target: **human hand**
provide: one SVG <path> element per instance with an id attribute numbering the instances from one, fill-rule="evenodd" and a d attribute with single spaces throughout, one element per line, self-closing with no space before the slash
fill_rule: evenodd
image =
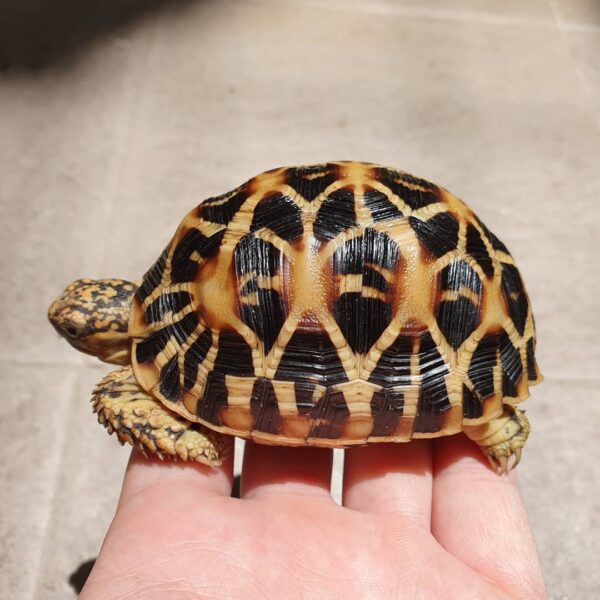
<path id="1" fill-rule="evenodd" d="M 358 599 L 546 598 L 535 546 L 514 473 L 499 478 L 490 468 L 478 448 L 461 435 L 431 440 L 419 440 L 406 444 L 383 444 L 346 450 L 342 507 L 336 504 L 329 493 L 332 453 L 325 449 L 272 447 L 246 444 L 240 499 L 231 498 L 232 460 L 216 470 L 193 463 L 162 463 L 155 459 L 147 460 L 135 450 L 127 470 L 118 509 L 91 574 L 80 596 L 81 600 L 196 598 Z"/>

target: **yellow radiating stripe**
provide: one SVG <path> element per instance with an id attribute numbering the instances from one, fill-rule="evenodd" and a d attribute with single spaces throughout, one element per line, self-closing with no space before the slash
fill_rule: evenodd
<path id="1" fill-rule="evenodd" d="M 256 292 L 252 292 L 241 297 L 241 303 L 245 305 L 255 306 L 259 306 L 259 302 L 258 293 Z"/>
<path id="2" fill-rule="evenodd" d="M 375 288 L 371 287 L 363 287 L 361 291 L 361 297 L 366 298 L 372 298 L 380 300 L 386 303 L 387 299 L 387 294 Z"/>
<path id="3" fill-rule="evenodd" d="M 219 199 L 211 199 L 203 201 L 199 206 L 203 207 L 206 206 L 212 207 L 214 206 L 218 206 L 222 205 L 226 203 L 238 193 L 241 191 L 241 187 L 240 187 L 226 194 L 223 198 Z"/>
<path id="4" fill-rule="evenodd" d="M 360 293 L 362 289 L 362 274 L 350 274 L 348 275 L 338 275 L 339 281 L 338 287 L 340 295 L 346 293 Z"/>
<path id="5" fill-rule="evenodd" d="M 447 290 L 443 291 L 440 297 L 440 301 L 457 301 L 460 297 L 464 297 L 472 302 L 477 306 L 479 303 L 480 299 L 479 295 L 470 289 L 465 286 L 461 286 L 459 290 Z"/>

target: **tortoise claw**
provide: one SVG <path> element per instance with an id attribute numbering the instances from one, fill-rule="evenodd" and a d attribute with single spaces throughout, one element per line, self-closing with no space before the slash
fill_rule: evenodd
<path id="1" fill-rule="evenodd" d="M 465 429 L 467 436 L 478 444 L 483 452 L 487 457 L 492 468 L 499 475 L 506 474 L 519 464 L 522 452 L 522 448 L 526 441 L 530 430 L 529 423 L 523 412 L 511 406 L 506 405 L 503 413 L 500 417 L 482 425 L 469 430 Z"/>
<path id="2" fill-rule="evenodd" d="M 504 475 L 510 470 L 508 466 L 509 461 L 507 456 L 503 455 L 499 456 L 495 456 L 491 454 L 488 454 L 488 459 L 491 465 L 495 472 L 499 475 Z"/>
<path id="3" fill-rule="evenodd" d="M 511 468 L 514 469 L 519 463 L 521 459 L 522 454 L 522 450 L 520 446 L 514 450 L 514 456 L 515 458 Z"/>

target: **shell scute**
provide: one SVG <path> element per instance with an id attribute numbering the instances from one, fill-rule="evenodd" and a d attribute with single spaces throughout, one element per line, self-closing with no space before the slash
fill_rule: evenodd
<path id="1" fill-rule="evenodd" d="M 291 242 L 301 237 L 303 233 L 302 214 L 302 210 L 293 200 L 290 196 L 276 192 L 270 195 L 266 195 L 256 206 L 251 223 L 250 232 L 253 233 L 262 229 L 269 229 L 277 236 L 284 241 Z"/>
<path id="2" fill-rule="evenodd" d="M 440 202 L 440 189 L 436 185 L 424 180 L 405 173 L 384 168 L 379 168 L 377 172 L 377 179 L 406 204 L 412 210 L 417 210 L 436 203 Z"/>
<path id="3" fill-rule="evenodd" d="M 440 272 L 439 295 L 435 316 L 438 327 L 455 352 L 475 330 L 481 322 L 481 303 L 482 283 L 477 273 L 467 262 L 460 260 L 453 260 Z"/>
<path id="4" fill-rule="evenodd" d="M 307 202 L 312 202 L 326 190 L 331 185 L 337 181 L 338 177 L 338 166 L 329 163 L 328 164 L 307 166 L 305 167 L 293 167 L 285 170 L 286 183 L 300 196 Z"/>
<path id="5" fill-rule="evenodd" d="M 225 230 L 221 230 L 209 236 L 205 235 L 197 229 L 191 228 L 177 244 L 172 253 L 170 262 L 171 266 L 170 276 L 172 283 L 180 283 L 193 281 L 197 276 L 198 271 L 200 264 L 199 259 L 206 259 L 215 254 L 219 249 Z"/>
<path id="6" fill-rule="evenodd" d="M 316 237 L 325 240 L 332 240 L 340 234 L 352 228 L 357 226 L 357 222 L 354 199 L 355 197 L 352 189 L 339 189 L 330 193 L 323 201 L 317 213 L 313 228 L 313 232 Z"/>
<path id="7" fill-rule="evenodd" d="M 249 194 L 244 185 L 233 192 L 209 199 L 200 205 L 197 210 L 198 217 L 209 222 L 224 225 L 229 224 L 247 199 Z"/>
<path id="8" fill-rule="evenodd" d="M 384 193 L 376 189 L 365 187 L 363 194 L 364 204 L 371 213 L 371 217 L 375 223 L 391 220 L 397 220 L 402 218 L 403 214 L 396 204 Z"/>
<path id="9" fill-rule="evenodd" d="M 479 231 L 472 223 L 467 226 L 467 235 L 466 252 L 475 260 L 487 277 L 493 276 L 494 272 L 494 266 L 485 244 Z"/>

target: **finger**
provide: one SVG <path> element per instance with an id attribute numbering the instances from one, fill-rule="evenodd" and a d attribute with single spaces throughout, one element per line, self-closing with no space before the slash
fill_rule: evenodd
<path id="1" fill-rule="evenodd" d="M 226 442 L 225 457 L 221 466 L 217 467 L 212 467 L 193 461 L 180 461 L 168 460 L 162 461 L 153 456 L 147 458 L 137 449 L 133 450 L 126 472 L 121 493 L 120 503 L 125 502 L 132 496 L 151 488 L 162 486 L 165 491 L 176 488 L 180 491 L 185 488 L 191 494 L 207 494 L 225 496 L 229 496 L 232 488 L 233 474 L 233 443 L 229 438 Z"/>
<path id="2" fill-rule="evenodd" d="M 392 513 L 404 515 L 414 520 L 420 525 L 429 528 L 430 520 L 432 473 L 431 444 L 429 440 L 414 440 L 409 443 L 383 443 L 370 446 L 352 448 L 345 450 L 343 504 L 349 508 L 375 513 Z"/>
<path id="3" fill-rule="evenodd" d="M 526 513 L 519 491 L 515 471 L 507 476 L 498 476 L 489 466 L 487 461 L 479 449 L 463 435 L 437 439 L 434 446 L 434 469 L 432 515 L 432 533 L 445 548 L 463 562 L 502 586 L 517 597 L 537 598 L 544 597 L 544 588 L 535 544 Z"/>
<path id="4" fill-rule="evenodd" d="M 244 460 L 241 481 L 241 498 L 257 498 L 284 494 L 307 495 L 332 499 L 330 493 L 331 470 L 333 453 L 331 449 L 306 447 L 276 447 L 247 442 L 245 448 Z"/>

